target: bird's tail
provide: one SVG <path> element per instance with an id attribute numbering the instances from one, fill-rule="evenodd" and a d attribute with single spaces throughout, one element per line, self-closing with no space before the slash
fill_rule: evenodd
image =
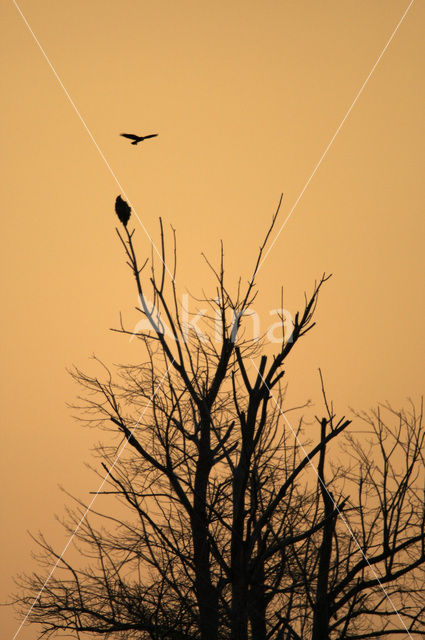
<path id="1" fill-rule="evenodd" d="M 132 145 L 137 145 L 140 140 L 133 140 L 135 141 L 131 142 Z"/>

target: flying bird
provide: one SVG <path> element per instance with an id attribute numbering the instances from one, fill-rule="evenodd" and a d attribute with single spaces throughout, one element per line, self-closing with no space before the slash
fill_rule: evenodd
<path id="1" fill-rule="evenodd" d="M 156 137 L 159 135 L 157 134 L 152 134 L 144 136 L 139 136 L 134 134 L 122 133 L 120 135 L 126 138 L 133 140 L 132 145 L 136 145 L 140 142 L 150 138 Z"/>
<path id="2" fill-rule="evenodd" d="M 115 202 L 115 210 L 118 217 L 122 224 L 126 227 L 130 217 L 131 209 L 127 202 L 118 195 Z"/>

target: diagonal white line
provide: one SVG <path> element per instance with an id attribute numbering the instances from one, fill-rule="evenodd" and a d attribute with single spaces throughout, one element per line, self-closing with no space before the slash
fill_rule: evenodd
<path id="1" fill-rule="evenodd" d="M 320 477 L 318 472 L 311 459 L 305 449 L 288 419 L 278 403 L 252 358 L 250 358 L 253 365 L 263 382 L 280 413 L 293 433 L 294 437 L 308 461 L 310 465 L 316 474 L 320 483 L 331 500 L 335 508 L 358 548 L 363 558 L 371 570 L 374 576 L 396 615 L 399 619 L 408 636 L 412 640 L 414 640 L 398 610 L 395 606 L 391 598 L 364 552 L 343 513 L 340 509 Z"/>
<path id="2" fill-rule="evenodd" d="M 125 198 L 130 204 L 133 212 L 144 232 L 149 239 L 154 249 L 171 278 L 173 281 L 173 276 L 164 261 L 152 238 L 146 228 L 119 181 L 116 175 L 98 144 L 76 105 L 70 95 L 46 53 L 19 6 L 15 0 L 12 1 L 18 11 L 45 59 L 75 112 L 96 148 L 98 152 Z"/>
<path id="3" fill-rule="evenodd" d="M 298 204 L 329 150 L 344 124 L 367 84 L 394 37 L 405 18 L 408 12 L 413 4 L 414 0 L 411 0 L 388 40 L 359 90 L 353 101 L 322 154 L 313 171 L 305 184 L 271 244 L 259 265 L 258 270 L 260 269 L 279 237 L 283 229 L 291 217 L 293 212 Z"/>
<path id="4" fill-rule="evenodd" d="M 372 75 L 415 0 L 411 0 L 409 4 L 353 101 L 307 181 L 265 255 L 258 268 L 261 267 L 277 240 L 325 157 Z M 15 6 L 39 48 L 73 108 L 110 172 L 126 199 L 131 203 L 123 188 L 67 90 L 16 1 L 12 0 Z M 127 439 L 116 457 L 110 470 L 106 475 L 64 548 L 18 629 L 12 639 L 15 640 L 41 594 L 54 572 L 92 506 L 94 502 L 120 457 L 127 444 Z M 343 514 L 339 509 L 326 487 L 323 485 L 356 544 L 396 614 L 400 620 L 409 637 L 413 639 L 395 606 L 368 560 Z M 278 409 L 290 428 L 313 469 L 318 476 L 317 471 L 287 418 L 281 409 L 270 390 L 268 389 Z M 133 211 L 135 215 L 171 278 L 173 278 L 161 255 L 139 216 L 132 205 Z M 133 429 L 131 435 L 139 424 L 145 412 L 150 405 L 161 385 L 163 380 L 172 364 L 171 363 Z M 260 373 L 260 375 L 265 385 L 266 383 Z M 251 358 L 258 373 L 259 371 Z"/>
<path id="5" fill-rule="evenodd" d="M 93 504 L 106 482 L 128 443 L 128 439 L 127 437 L 124 443 L 118 453 L 111 467 L 103 479 L 100 485 L 71 535 L 60 555 L 51 570 L 42 587 L 34 599 L 29 609 L 12 639 L 12 640 L 16 639 L 31 612 L 42 593 L 71 543 L 77 532 L 89 513 Z M 154 398 L 161 387 L 164 379 L 174 362 L 174 360 L 172 360 L 162 377 L 145 407 L 139 417 L 135 425 L 131 431 L 130 436 L 134 433 L 145 413 L 151 404 Z"/>
<path id="6" fill-rule="evenodd" d="M 12 1 L 18 11 L 62 89 L 101 157 L 126 200 L 130 203 L 134 214 L 138 220 L 143 230 L 149 239 L 156 252 L 173 281 L 173 277 L 145 226 L 140 218 L 104 154 L 97 143 L 93 135 L 58 74 L 19 6 L 15 0 Z M 16 632 L 13 637 L 13 640 L 17 638 L 22 628 L 44 589 L 49 581 L 80 527 L 84 521 L 91 509 L 93 504 L 111 473 L 128 443 L 128 438 L 119 451 L 110 469 L 103 479 L 97 491 L 90 502 L 56 562 L 50 572 L 42 587 L 38 593 Z M 160 388 L 164 379 L 173 363 L 171 362 L 150 399 L 131 432 L 131 436 Z"/>

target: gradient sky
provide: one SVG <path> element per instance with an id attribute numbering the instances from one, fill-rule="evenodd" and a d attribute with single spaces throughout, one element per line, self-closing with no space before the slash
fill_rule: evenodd
<path id="1" fill-rule="evenodd" d="M 158 238 L 157 216 L 177 228 L 179 248 L 179 281 L 182 289 L 201 296 L 202 287 L 214 294 L 212 279 L 200 255 L 203 250 L 214 263 L 223 239 L 229 288 L 250 276 L 256 252 L 282 192 L 281 227 L 408 5 L 408 0 L 235 0 L 227 2 L 184 0 L 74 0 L 70 2 L 23 0 L 19 6 L 106 160 L 100 154 L 13 3 L 2 0 L 3 37 L 1 42 L 3 211 L 1 264 L 2 282 L 2 456 L 1 601 L 13 588 L 12 575 L 33 568 L 27 531 L 42 531 L 62 549 L 66 541 L 53 514 L 62 515 L 65 498 L 58 485 L 85 499 L 99 482 L 84 465 L 99 434 L 83 430 L 67 407 L 79 392 L 65 370 L 73 364 L 90 369 L 92 352 L 110 363 L 137 359 L 136 344 L 108 329 L 118 325 L 120 309 L 132 325 L 137 297 L 116 236 L 113 202 L 124 191 L 152 237 Z M 316 327 L 288 360 L 288 395 L 294 402 L 311 398 L 320 405 L 318 366 L 323 370 L 329 396 L 340 412 L 369 408 L 386 399 L 396 408 L 422 395 L 424 374 L 424 210 L 425 5 L 415 1 L 262 266 L 256 308 L 265 327 L 284 287 L 284 307 L 294 313 L 322 272 L 333 273 L 319 301 Z M 119 136 L 119 132 L 159 133 L 159 137 L 135 148 Z M 10 610 L 0 609 L 2 637 L 12 638 L 19 624 Z M 141 256 L 150 251 L 148 238 L 136 220 L 137 240 Z M 20 632 L 20 640 L 34 640 L 34 629 Z"/>

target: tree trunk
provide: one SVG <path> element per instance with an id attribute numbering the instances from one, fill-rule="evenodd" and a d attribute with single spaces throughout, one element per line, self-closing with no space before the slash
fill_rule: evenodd
<path id="1" fill-rule="evenodd" d="M 318 468 L 318 473 L 320 489 L 324 506 L 324 513 L 326 520 L 323 530 L 321 546 L 319 552 L 319 563 L 315 605 L 313 617 L 313 625 L 312 640 L 329 640 L 329 612 L 330 604 L 328 596 L 328 588 L 330 561 L 332 549 L 332 541 L 336 520 L 332 515 L 334 504 L 332 496 L 326 487 L 324 473 L 325 451 L 325 447 L 321 450 Z M 326 436 L 326 431 L 327 421 L 323 419 L 321 425 L 321 439 L 324 440 Z"/>
<path id="2" fill-rule="evenodd" d="M 209 415 L 203 418 L 199 448 L 199 455 L 195 477 L 194 490 L 193 512 L 191 520 L 194 550 L 195 580 L 195 590 L 199 609 L 201 640 L 217 640 L 218 630 L 218 595 L 216 587 L 212 583 L 210 558 L 211 554 L 208 531 L 207 496 L 207 487 L 211 468 L 209 420 Z"/>
<path id="3" fill-rule="evenodd" d="M 266 640 L 267 636 L 266 629 L 266 615 L 267 603 L 265 594 L 264 575 L 264 562 L 259 559 L 259 566 L 255 573 L 250 591 L 249 604 L 249 618 L 251 629 L 252 640 Z"/>
<path id="4" fill-rule="evenodd" d="M 246 472 L 244 466 L 244 451 L 242 451 L 241 457 L 241 461 L 234 473 L 233 490 L 233 520 L 231 550 L 232 594 L 231 617 L 231 640 L 248 640 L 248 614 L 247 610 L 248 600 L 248 586 L 244 539 L 244 529 L 245 507 Z"/>

